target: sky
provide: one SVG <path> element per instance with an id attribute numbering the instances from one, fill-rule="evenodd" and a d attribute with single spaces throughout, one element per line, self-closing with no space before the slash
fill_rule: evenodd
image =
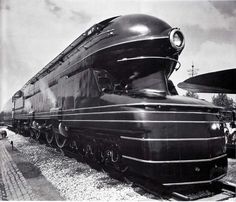
<path id="1" fill-rule="evenodd" d="M 83 32 L 94 24 L 113 16 L 137 13 L 141 13 L 151 15 L 159 18 L 165 21 L 173 27 L 179 27 L 185 35 L 185 47 L 179 59 L 181 63 L 181 67 L 178 71 L 173 73 L 171 77 L 175 85 L 184 80 L 190 77 L 188 70 L 193 64 L 199 74 L 226 69 L 236 68 L 236 0 L 226 1 L 183 1 L 177 0 L 173 1 L 147 0 L 0 0 L 0 110 L 8 99 L 28 81 L 33 76 L 55 57 Z M 213 94 L 199 94 L 201 98 L 206 99 L 210 101 Z M 177 88 L 180 94 L 185 94 L 186 91 Z M 236 94 L 232 96 L 236 102 Z"/>

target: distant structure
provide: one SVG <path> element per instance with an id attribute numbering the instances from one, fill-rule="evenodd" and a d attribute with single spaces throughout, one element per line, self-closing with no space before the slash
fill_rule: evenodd
<path id="1" fill-rule="evenodd" d="M 190 69 L 187 70 L 188 73 L 190 77 L 192 77 L 196 76 L 199 69 L 194 67 L 194 64 L 192 60 L 192 65 Z M 196 98 L 200 97 L 197 95 L 197 94 L 190 91 L 187 91 L 186 96 Z"/>
<path id="2" fill-rule="evenodd" d="M 188 73 L 190 77 L 196 76 L 198 73 L 197 73 L 199 69 L 194 67 L 194 63 L 192 61 L 192 65 L 191 68 L 187 70 Z"/>

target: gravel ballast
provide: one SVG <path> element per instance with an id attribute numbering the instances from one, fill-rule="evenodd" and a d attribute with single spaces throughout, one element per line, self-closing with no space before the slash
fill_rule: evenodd
<path id="1" fill-rule="evenodd" d="M 65 156 L 54 148 L 48 147 L 44 144 L 40 144 L 34 140 L 14 133 L 8 130 L 7 133 L 7 137 L 9 141 L 13 141 L 14 147 L 16 147 L 27 159 L 29 161 L 37 166 L 45 177 L 60 192 L 61 196 L 67 200 L 129 200 L 146 200 L 159 199 L 151 194 L 146 193 L 139 188 L 133 188 L 131 185 L 112 178 L 105 172 L 100 172 L 92 168 L 88 165 L 84 163 L 79 162 L 75 159 Z"/>

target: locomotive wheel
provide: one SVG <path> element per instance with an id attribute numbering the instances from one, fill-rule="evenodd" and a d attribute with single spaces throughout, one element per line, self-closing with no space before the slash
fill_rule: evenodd
<path id="1" fill-rule="evenodd" d="M 114 167 L 116 170 L 122 173 L 124 173 L 128 170 L 128 166 L 124 164 L 121 162 L 119 164 L 115 164 Z"/>
<path id="2" fill-rule="evenodd" d="M 61 122 L 60 124 L 59 122 L 58 127 L 53 127 L 53 131 L 55 136 L 55 139 L 57 147 L 61 149 L 68 145 L 68 137 L 65 135 L 68 135 L 67 130 L 66 132 L 65 127 Z"/>
<path id="3" fill-rule="evenodd" d="M 95 156 L 93 146 L 91 144 L 87 144 L 85 148 L 85 157 L 88 159 L 92 159 L 90 160 L 94 159 Z"/>
<path id="4" fill-rule="evenodd" d="M 236 132 L 233 132 L 232 137 L 232 143 L 235 144 L 236 144 Z"/>
<path id="5" fill-rule="evenodd" d="M 54 140 L 54 133 L 50 130 L 51 131 L 46 131 L 45 134 L 47 143 L 50 145 L 52 145 L 52 144 Z"/>
<path id="6" fill-rule="evenodd" d="M 120 153 L 119 146 L 115 144 L 113 144 L 102 153 L 102 157 L 105 165 L 107 166 L 111 166 L 116 170 L 121 173 L 125 173 L 128 169 L 128 166 L 123 163 L 122 160 L 122 155 Z"/>
<path id="7" fill-rule="evenodd" d="M 24 126 L 24 131 L 22 135 L 26 137 L 29 137 L 30 135 L 30 131 L 29 127 Z"/>
<path id="8" fill-rule="evenodd" d="M 18 130 L 19 134 L 23 135 L 24 133 L 24 131 L 23 126 L 20 125 Z"/>
<path id="9" fill-rule="evenodd" d="M 30 137 L 33 139 L 37 138 L 36 137 L 36 131 L 35 130 L 31 128 L 29 131 L 30 133 Z"/>
<path id="10" fill-rule="evenodd" d="M 59 132 L 55 133 L 55 137 L 56 143 L 58 148 L 62 149 L 63 148 L 67 145 L 68 141 L 68 139 L 69 138 L 65 137 L 59 133 L 57 133 Z"/>
<path id="11" fill-rule="evenodd" d="M 30 136 L 30 131 L 29 130 L 25 130 L 23 134 L 23 136 L 28 137 Z"/>
<path id="12" fill-rule="evenodd" d="M 36 140 L 38 140 L 39 141 L 41 137 L 41 135 L 42 135 L 40 130 L 36 130 L 38 131 L 35 131 L 35 136 Z"/>

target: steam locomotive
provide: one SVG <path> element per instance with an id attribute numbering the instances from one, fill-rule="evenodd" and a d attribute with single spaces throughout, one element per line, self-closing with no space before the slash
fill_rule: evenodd
<path id="1" fill-rule="evenodd" d="M 142 14 L 134 14 L 114 17 L 105 20 L 91 27 L 79 37 L 24 85 L 8 102 L 3 112 L 5 122 L 11 125 L 21 133 L 37 139 L 45 138 L 48 144 L 55 144 L 61 149 L 69 147 L 88 158 L 98 162 L 112 166 L 122 172 L 128 170 L 141 176 L 158 182 L 167 186 L 209 183 L 219 179 L 226 175 L 227 169 L 227 160 L 224 133 L 220 118 L 220 108 L 202 100 L 187 97 L 179 96 L 169 76 L 180 67 L 178 58 L 184 47 L 185 43 L 183 33 L 177 28 L 173 28 L 165 22 L 155 17 Z"/>

